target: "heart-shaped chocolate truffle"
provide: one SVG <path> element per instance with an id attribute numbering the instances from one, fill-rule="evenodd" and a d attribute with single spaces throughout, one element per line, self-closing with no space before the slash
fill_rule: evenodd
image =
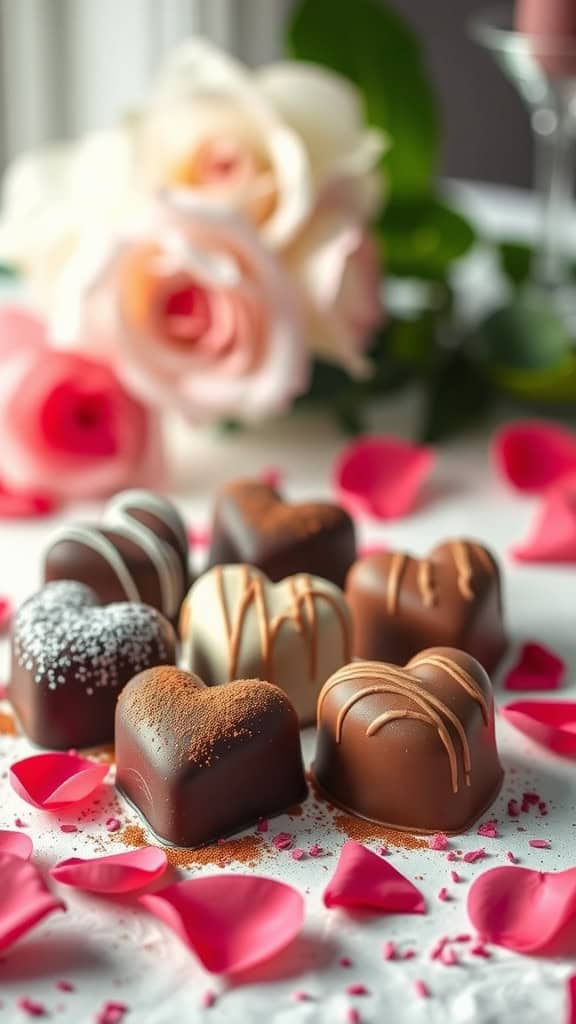
<path id="1" fill-rule="evenodd" d="M 173 845 L 189 847 L 201 846 L 248 827 L 261 818 L 281 813 L 304 798 L 306 789 L 301 756 L 297 715 L 285 694 L 276 686 L 257 680 L 236 681 L 222 687 L 207 687 L 198 677 L 174 668 L 164 667 L 143 672 L 129 683 L 119 698 L 116 715 L 116 787 L 145 818 L 156 836 Z"/>
<path id="2" fill-rule="evenodd" d="M 344 586 L 346 575 L 356 556 L 354 524 L 347 513 L 337 505 L 325 503 L 286 504 L 274 489 L 258 481 L 237 481 L 227 485 L 218 496 L 215 507 L 209 565 L 247 563 L 260 568 L 271 581 L 278 581 L 293 574 L 306 573 L 327 579 L 340 587 Z"/>
<path id="3" fill-rule="evenodd" d="M 73 580 L 87 584 L 94 589 L 103 604 L 122 601 L 142 602 L 156 608 L 172 621 L 177 618 L 182 600 L 189 586 L 188 547 L 186 528 L 176 508 L 167 500 L 149 491 L 133 490 L 118 494 L 106 507 L 101 525 L 70 525 L 63 528 L 52 541 L 45 558 L 45 581 Z"/>
<path id="4" fill-rule="evenodd" d="M 458 539 L 440 544 L 423 560 L 398 552 L 373 553 L 357 561 L 348 575 L 346 591 L 354 622 L 353 652 L 356 657 L 383 661 L 403 665 L 420 650 L 430 646 L 450 646 L 466 651 L 479 661 L 490 674 L 495 669 L 506 650 L 499 567 L 492 554 L 481 544 L 470 540 Z"/>
<path id="5" fill-rule="evenodd" d="M 14 620 L 12 632 L 12 669 L 8 693 L 23 729 L 33 742 L 45 747 L 60 749 L 90 746 L 113 740 L 115 706 L 120 689 L 135 673 L 152 666 L 175 662 L 176 638 L 172 627 L 157 610 L 141 604 L 121 603 L 100 607 L 96 593 L 85 585 L 73 582 L 54 582 L 46 586 L 20 608 Z"/>
<path id="6" fill-rule="evenodd" d="M 356 661 L 342 668 L 323 686 L 318 703 L 318 739 L 313 774 L 318 785 L 331 801 L 356 815 L 398 829 L 413 832 L 462 833 L 490 807 L 501 787 L 503 776 L 495 740 L 493 695 L 489 678 L 478 662 L 463 652 L 447 648 L 432 648 L 417 655 L 403 668 L 374 661 Z"/>
<path id="7" fill-rule="evenodd" d="M 326 580 L 304 574 L 291 576 L 276 584 L 271 583 L 260 570 L 244 565 L 215 566 L 195 583 L 183 605 L 181 618 L 182 664 L 202 677 L 209 686 L 226 683 L 235 678 L 266 678 L 287 692 L 303 726 L 315 722 L 317 694 L 325 680 L 351 657 L 352 622 L 346 600 L 341 590 Z"/>

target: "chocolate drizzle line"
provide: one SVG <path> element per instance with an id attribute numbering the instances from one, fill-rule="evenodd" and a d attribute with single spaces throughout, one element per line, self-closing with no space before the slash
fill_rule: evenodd
<path id="1" fill-rule="evenodd" d="M 423 603 L 426 608 L 435 606 L 437 598 L 436 591 L 432 575 L 432 563 L 428 560 L 422 560 L 419 565 L 418 574 L 418 583 Z"/>
<path id="2" fill-rule="evenodd" d="M 343 660 L 348 661 L 351 656 L 351 636 L 348 622 L 337 600 L 331 594 L 315 589 L 309 576 L 294 577 L 289 580 L 291 607 L 286 611 L 270 620 L 266 603 L 265 580 L 259 576 L 252 577 L 248 566 L 244 566 L 240 598 L 232 621 L 230 614 L 225 588 L 224 572 L 220 566 L 216 568 L 215 575 L 228 644 L 228 675 L 230 679 L 236 679 L 243 631 L 248 610 L 254 603 L 257 618 L 264 670 L 268 681 L 273 679 L 274 643 L 284 623 L 292 623 L 299 634 L 305 638 L 309 654 L 309 669 L 311 681 L 316 681 L 318 670 L 318 654 L 319 638 L 317 608 L 317 600 L 324 600 L 333 608 L 339 621 L 342 634 Z"/>
<path id="3" fill-rule="evenodd" d="M 407 709 L 390 709 L 374 719 L 366 730 L 366 737 L 374 736 L 384 725 L 400 718 L 410 718 L 425 722 L 436 730 L 448 756 L 453 793 L 459 790 L 458 762 L 455 744 L 445 724 L 445 719 L 454 727 L 460 739 L 466 785 L 470 786 L 471 762 L 470 749 L 463 724 L 445 703 L 418 684 L 415 678 L 409 671 L 377 662 L 361 661 L 344 666 L 327 681 L 320 694 L 318 704 L 318 721 L 321 715 L 324 702 L 329 692 L 341 683 L 365 680 L 375 680 L 375 685 L 366 687 L 351 695 L 338 712 L 335 727 L 335 738 L 337 743 L 341 742 L 343 725 L 347 714 L 357 702 L 373 694 L 388 693 L 405 697 L 414 704 L 418 710 Z M 480 704 L 485 723 L 488 711 L 485 697 L 473 677 L 451 661 L 440 656 L 431 655 L 409 663 L 410 669 L 427 665 L 443 670 L 475 700 Z"/>
<path id="4" fill-rule="evenodd" d="M 473 601 L 475 594 L 472 584 L 473 570 L 470 558 L 467 544 L 463 542 L 457 541 L 452 543 L 450 549 L 453 557 L 457 575 L 457 582 L 459 591 L 463 598 L 468 601 Z"/>
<path id="5" fill-rule="evenodd" d="M 394 614 L 397 610 L 399 593 L 402 574 L 407 561 L 406 557 L 403 553 L 397 552 L 392 555 L 389 569 L 387 593 L 387 609 L 390 614 Z"/>

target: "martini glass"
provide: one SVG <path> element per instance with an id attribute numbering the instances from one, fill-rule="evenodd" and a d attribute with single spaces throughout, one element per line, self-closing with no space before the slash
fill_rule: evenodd
<path id="1" fill-rule="evenodd" d="M 574 248 L 570 234 L 576 236 L 573 195 L 576 152 L 576 33 L 556 36 L 557 26 L 547 27 L 519 15 L 523 5 L 520 0 L 516 9 L 511 4 L 490 9 L 472 20 L 470 27 L 472 36 L 491 53 L 502 70 L 515 86 L 529 109 L 535 144 L 535 187 L 539 200 L 541 214 L 531 280 L 528 286 L 531 301 L 555 311 L 572 333 L 576 334 L 576 290 L 571 265 Z M 540 5 L 558 4 L 561 0 L 538 0 Z M 517 31 L 515 24 L 519 22 L 526 31 Z"/>

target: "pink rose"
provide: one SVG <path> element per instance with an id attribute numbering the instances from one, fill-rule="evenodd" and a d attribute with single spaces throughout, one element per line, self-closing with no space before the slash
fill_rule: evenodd
<path id="1" fill-rule="evenodd" d="M 96 260 L 88 248 L 77 257 L 62 280 L 62 317 L 56 316 L 56 338 L 63 344 L 104 353 L 128 388 L 159 407 L 177 408 L 192 421 L 205 422 L 224 417 L 255 419 L 285 408 L 307 386 L 309 357 L 298 321 L 297 298 L 277 258 L 265 248 L 253 227 L 238 214 L 187 193 L 179 191 L 163 194 L 125 237 Z"/>
<path id="2" fill-rule="evenodd" d="M 301 300 L 307 314 L 307 338 L 312 351 L 325 360 L 342 366 L 356 378 L 371 374 L 371 364 L 364 355 L 375 331 L 384 318 L 381 272 L 376 244 L 370 234 L 345 205 L 327 201 L 319 205 L 316 216 L 287 253 L 287 261 L 299 289 Z"/>
<path id="3" fill-rule="evenodd" d="M 85 498 L 108 494 L 126 486 L 158 484 L 161 471 L 160 438 L 155 422 L 144 407 L 124 390 L 109 367 L 82 355 L 54 351 L 48 347 L 43 323 L 25 308 L 3 307 L 0 311 L 0 478 L 5 485 L 18 491 L 36 490 L 56 498 Z"/>

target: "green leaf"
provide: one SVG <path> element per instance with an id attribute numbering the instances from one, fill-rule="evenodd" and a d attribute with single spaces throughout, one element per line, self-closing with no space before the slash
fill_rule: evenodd
<path id="1" fill-rule="evenodd" d="M 511 241 L 502 241 L 497 244 L 496 249 L 501 269 L 506 278 L 515 286 L 519 286 L 527 282 L 530 277 L 534 252 L 532 247 L 524 243 Z"/>
<path id="2" fill-rule="evenodd" d="M 19 275 L 18 270 L 14 267 L 10 265 L 0 263 L 0 278 L 9 278 L 7 279 L 17 278 Z"/>
<path id="3" fill-rule="evenodd" d="M 550 307 L 532 293 L 520 293 L 506 306 L 490 315 L 479 328 L 478 339 L 481 354 L 488 363 L 505 370 L 533 371 L 553 369 L 561 365 L 572 351 L 572 340 L 565 325 Z"/>
<path id="4" fill-rule="evenodd" d="M 527 404 L 542 406 L 565 406 L 567 412 L 574 414 L 576 402 L 576 356 L 570 353 L 561 363 L 554 367 L 543 370 L 506 370 L 498 367 L 493 370 L 493 380 L 500 390 Z"/>
<path id="5" fill-rule="evenodd" d="M 381 216 L 377 226 L 382 247 L 382 256 L 387 273 L 400 277 L 417 277 L 433 280 L 444 279 L 452 263 L 464 256 L 474 244 L 476 236 L 473 228 L 463 216 L 433 196 L 411 201 L 393 198 Z"/>
<path id="6" fill-rule="evenodd" d="M 423 442 L 437 442 L 472 426 L 484 417 L 493 402 L 494 390 L 484 369 L 476 363 L 462 349 L 447 352 L 440 358 L 433 373 L 428 377 L 424 411 L 420 436 Z"/>
<path id="7" fill-rule="evenodd" d="M 381 0 L 354 0 L 353 4 L 332 0 L 299 0 L 289 23 L 287 44 L 291 56 L 324 65 L 344 75 L 357 85 L 363 94 L 367 117 L 371 124 L 385 131 L 392 144 L 382 161 L 394 196 L 418 195 L 429 190 L 437 169 L 439 146 L 439 125 L 434 96 L 424 64 L 419 39 L 403 18 Z"/>

